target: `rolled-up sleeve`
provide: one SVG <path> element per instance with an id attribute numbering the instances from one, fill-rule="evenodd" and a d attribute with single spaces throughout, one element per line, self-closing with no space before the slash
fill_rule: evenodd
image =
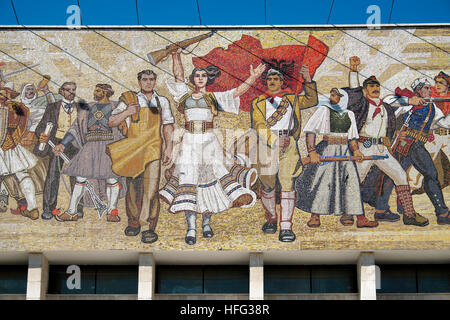
<path id="1" fill-rule="evenodd" d="M 351 125 L 348 132 L 348 140 L 357 139 L 359 139 L 358 128 L 357 130 L 357 125 L 354 113 L 352 111 L 348 111 L 348 114 L 351 121 Z"/>
<path id="2" fill-rule="evenodd" d="M 219 110 L 236 114 L 238 114 L 240 105 L 240 98 L 238 97 L 234 98 L 236 97 L 233 96 L 236 89 L 233 89 L 228 91 L 222 92 L 214 92 L 214 96 L 215 96 L 220 108 Z"/>
<path id="3" fill-rule="evenodd" d="M 167 98 L 163 97 L 160 96 L 159 99 L 160 99 L 161 107 L 161 116 L 162 124 L 164 125 L 168 124 L 172 124 L 174 123 L 174 119 L 170 105 L 170 103 Z"/>
<path id="4" fill-rule="evenodd" d="M 166 80 L 166 85 L 170 93 L 173 97 L 176 102 L 179 102 L 182 97 L 187 93 L 189 92 L 189 88 L 187 84 L 183 82 L 177 82 L 172 78 L 170 78 Z"/>

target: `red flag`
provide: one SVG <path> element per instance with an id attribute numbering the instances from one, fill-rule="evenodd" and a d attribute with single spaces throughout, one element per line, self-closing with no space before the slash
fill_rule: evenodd
<path id="1" fill-rule="evenodd" d="M 328 52 L 328 47 L 321 41 L 310 35 L 308 41 L 308 46 L 298 45 L 286 45 L 264 49 L 259 40 L 247 35 L 243 35 L 241 39 L 232 43 L 227 49 L 220 48 L 216 48 L 212 50 L 206 55 L 202 57 L 193 57 L 193 63 L 195 67 L 204 68 L 210 65 L 215 65 L 221 69 L 221 75 L 212 85 L 208 86 L 208 91 L 216 91 L 221 92 L 237 87 L 250 76 L 250 64 L 255 68 L 260 64 L 262 59 L 267 66 L 266 71 L 271 68 L 276 68 L 284 74 L 285 82 L 285 88 L 289 88 L 298 93 L 302 91 L 302 86 L 303 80 L 299 73 L 301 65 L 308 65 L 311 77 L 313 77 L 316 70 L 324 60 Z M 251 101 L 255 98 L 267 91 L 264 81 L 265 73 L 253 85 L 247 92 L 240 97 L 241 102 L 240 109 L 248 112 L 250 109 Z"/>

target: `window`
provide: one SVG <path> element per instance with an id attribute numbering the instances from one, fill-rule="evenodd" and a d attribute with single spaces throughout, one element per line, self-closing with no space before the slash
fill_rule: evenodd
<path id="1" fill-rule="evenodd" d="M 357 293 L 357 285 L 356 266 L 344 266 L 341 265 L 337 266 L 264 266 L 264 289 L 265 293 L 293 294 L 296 293 Z"/>
<path id="2" fill-rule="evenodd" d="M 220 267 L 208 267 L 204 268 L 204 293 L 221 293 L 225 294 L 230 293 L 249 293 L 249 266 L 222 266 Z"/>
<path id="3" fill-rule="evenodd" d="M 311 293 L 311 275 L 310 268 L 302 266 L 264 266 L 264 289 L 265 293 Z"/>
<path id="4" fill-rule="evenodd" d="M 376 290 L 379 293 L 446 293 L 450 292 L 450 265 L 380 265 L 381 277 L 381 289 Z"/>
<path id="5" fill-rule="evenodd" d="M 49 282 L 48 293 L 51 294 L 137 294 L 138 282 L 138 266 L 80 266 L 80 282 L 79 288 L 74 287 L 75 282 L 72 276 L 74 273 L 67 273 L 67 266 L 61 266 L 50 266 L 49 277 Z"/>
<path id="6" fill-rule="evenodd" d="M 6 266 L 0 266 L 0 294 L 26 294 L 27 285 L 27 281 L 28 265 L 8 265 Z"/>
<path id="7" fill-rule="evenodd" d="M 197 266 L 158 266 L 156 269 L 156 277 L 157 279 L 156 292 L 169 294 L 182 293 L 203 293 L 203 275 L 202 268 Z"/>
<path id="8" fill-rule="evenodd" d="M 236 294 L 249 292 L 249 266 L 180 266 L 157 266 L 156 271 L 156 285 L 155 292 L 163 294 L 191 293 L 198 294 Z"/>

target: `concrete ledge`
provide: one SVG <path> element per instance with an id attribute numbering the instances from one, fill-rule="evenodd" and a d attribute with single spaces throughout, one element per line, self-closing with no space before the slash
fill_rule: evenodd
<path id="1" fill-rule="evenodd" d="M 389 293 L 386 293 L 382 294 L 377 294 L 377 300 L 450 300 L 450 293 L 393 293 L 387 294 Z"/>
<path id="2" fill-rule="evenodd" d="M 47 294 L 46 297 L 47 300 L 137 300 L 137 294 Z"/>
<path id="3" fill-rule="evenodd" d="M 0 294 L 0 300 L 26 300 L 26 294 Z"/>

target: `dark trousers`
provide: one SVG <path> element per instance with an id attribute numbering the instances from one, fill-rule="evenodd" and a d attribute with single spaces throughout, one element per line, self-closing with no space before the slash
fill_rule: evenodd
<path id="1" fill-rule="evenodd" d="M 62 169 L 64 162 L 60 157 L 56 157 L 51 153 L 49 160 L 49 164 L 44 186 L 43 199 L 43 211 L 51 213 L 57 206 L 57 202 L 60 180 L 60 173 Z M 70 159 L 76 154 L 78 150 L 70 145 L 63 151 L 67 156 Z M 70 185 L 72 191 L 76 181 L 75 177 L 70 177 Z M 81 200 L 77 207 L 77 212 L 82 213 L 83 211 L 83 205 Z"/>
<path id="2" fill-rule="evenodd" d="M 161 165 L 160 160 L 154 160 L 146 165 L 144 172 L 135 178 L 127 178 L 126 210 L 128 218 L 128 226 L 135 228 L 139 228 L 141 219 L 149 222 L 149 230 L 155 231 L 160 213 L 159 186 Z"/>
<path id="3" fill-rule="evenodd" d="M 436 215 L 439 215 L 447 212 L 448 208 L 445 204 L 439 180 L 438 179 L 438 174 L 431 157 L 429 153 L 425 148 L 423 142 L 419 141 L 411 146 L 408 156 L 401 156 L 400 163 L 405 172 L 411 165 L 424 176 L 424 189 L 427 195 L 434 206 Z M 392 181 L 389 177 L 385 176 L 381 195 L 376 202 L 376 209 L 383 210 L 388 210 L 389 206 L 388 202 L 394 185 Z M 396 151 L 393 156 L 398 159 L 398 154 Z"/>

